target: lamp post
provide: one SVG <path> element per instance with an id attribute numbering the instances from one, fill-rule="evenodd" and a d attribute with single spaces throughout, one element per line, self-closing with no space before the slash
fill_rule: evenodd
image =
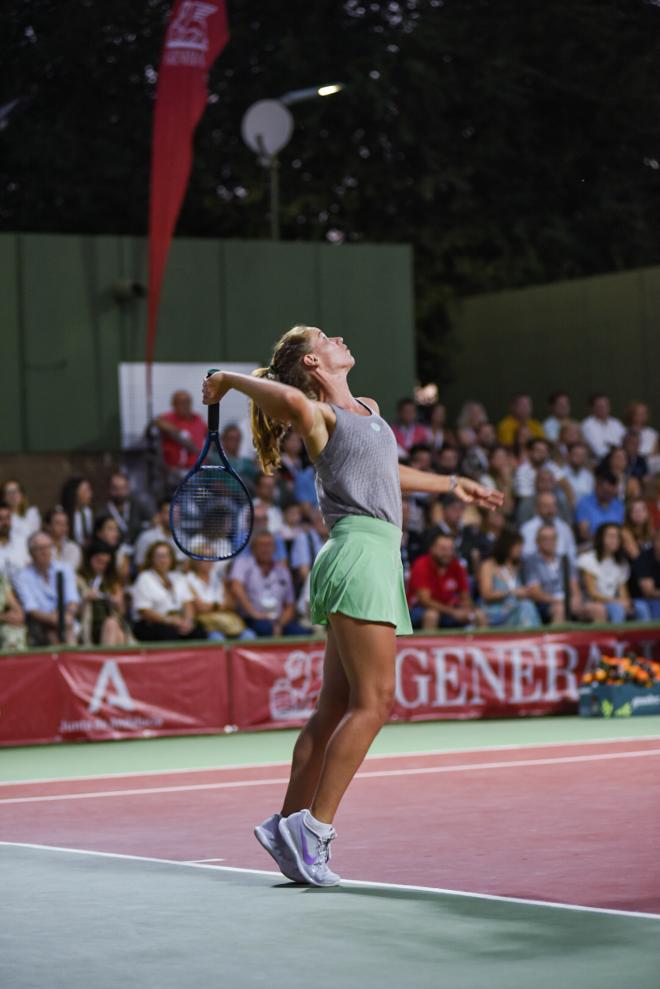
<path id="1" fill-rule="evenodd" d="M 288 107 L 296 103 L 311 99 L 333 95 L 346 87 L 341 83 L 333 83 L 288 92 L 278 99 L 265 99 L 253 103 L 244 114 L 241 125 L 241 133 L 244 141 L 258 156 L 258 163 L 269 170 L 270 208 L 270 235 L 273 240 L 280 240 L 279 201 L 279 165 L 278 154 L 289 142 L 293 133 L 294 124 L 293 117 Z"/>

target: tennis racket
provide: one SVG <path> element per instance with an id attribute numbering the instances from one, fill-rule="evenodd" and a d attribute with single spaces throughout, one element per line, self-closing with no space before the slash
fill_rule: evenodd
<path id="1" fill-rule="evenodd" d="M 170 508 L 170 526 L 175 544 L 188 556 L 194 559 L 218 561 L 232 558 L 244 549 L 251 536 L 254 515 L 252 501 L 246 486 L 231 466 L 222 448 L 219 437 L 219 402 L 208 406 L 208 434 L 195 464 L 175 491 Z M 217 452 L 221 461 L 220 465 L 205 463 L 212 446 Z M 207 377 L 215 373 L 215 369 L 209 369 Z"/>

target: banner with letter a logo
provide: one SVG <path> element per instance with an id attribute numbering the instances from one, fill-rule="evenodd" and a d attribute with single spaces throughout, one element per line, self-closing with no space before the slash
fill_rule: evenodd
<path id="1" fill-rule="evenodd" d="M 158 79 L 153 131 L 149 226 L 149 281 L 147 343 L 146 347 L 147 391 L 151 397 L 151 367 L 154 355 L 160 294 L 170 243 L 187 186 L 192 164 L 192 145 L 194 134 L 207 102 L 207 73 L 229 39 L 225 0 L 177 0 L 173 8 L 166 32 Z"/>
<path id="2" fill-rule="evenodd" d="M 66 688 L 62 697 L 58 734 L 62 739 L 87 738 L 122 738 L 222 730 L 228 719 L 227 659 L 224 649 L 168 649 L 121 654 L 63 653 L 58 658 L 57 669 Z"/>

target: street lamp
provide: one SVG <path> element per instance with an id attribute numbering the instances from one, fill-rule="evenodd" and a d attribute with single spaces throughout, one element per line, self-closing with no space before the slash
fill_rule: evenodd
<path id="1" fill-rule="evenodd" d="M 307 100 L 336 94 L 345 88 L 341 82 L 287 92 L 278 99 L 265 99 L 253 103 L 244 114 L 241 125 L 241 131 L 244 142 L 257 153 L 259 164 L 268 169 L 270 178 L 270 224 L 271 238 L 277 241 L 280 237 L 279 208 L 279 167 L 278 154 L 289 142 L 293 133 L 294 121 L 288 106 Z"/>

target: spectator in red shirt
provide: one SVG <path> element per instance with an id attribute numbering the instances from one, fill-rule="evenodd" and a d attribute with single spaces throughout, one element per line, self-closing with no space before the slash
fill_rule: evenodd
<path id="1" fill-rule="evenodd" d="M 169 472 L 180 477 L 193 466 L 206 437 L 207 426 L 203 419 L 192 410 L 192 396 L 186 390 L 176 390 L 171 397 L 172 410 L 157 417 L 155 423 L 161 433 L 163 462 Z"/>
<path id="2" fill-rule="evenodd" d="M 464 568 L 455 557 L 453 537 L 444 533 L 436 536 L 427 553 L 417 558 L 412 566 L 408 590 L 408 599 L 413 627 L 427 629 L 464 627 L 468 625 L 487 625 L 487 619 L 484 613 L 475 607 L 469 593 L 468 578 Z"/>

